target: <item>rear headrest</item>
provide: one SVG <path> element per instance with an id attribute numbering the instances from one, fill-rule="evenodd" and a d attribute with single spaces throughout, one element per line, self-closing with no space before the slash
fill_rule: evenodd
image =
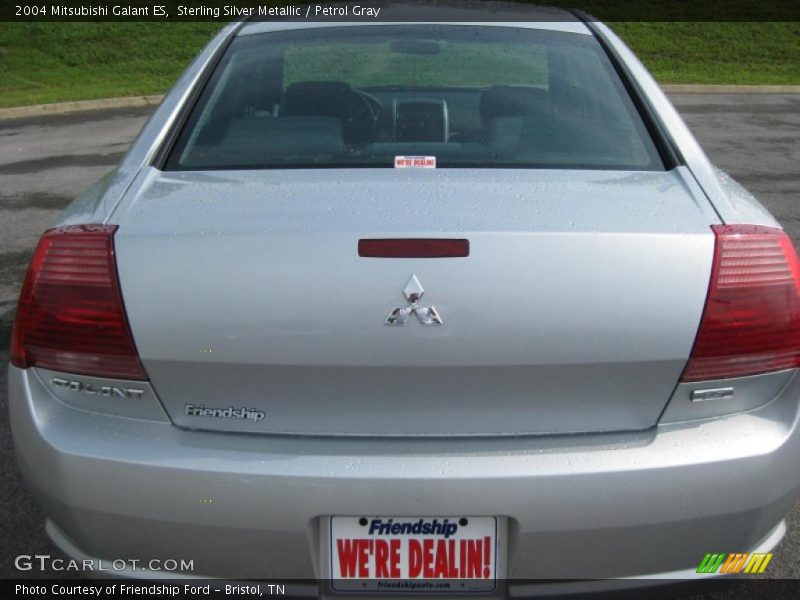
<path id="1" fill-rule="evenodd" d="M 482 93 L 479 108 L 482 122 L 484 127 L 488 127 L 491 121 L 499 117 L 520 116 L 545 113 L 549 112 L 549 98 L 547 90 L 526 86 L 493 86 Z"/>
<path id="2" fill-rule="evenodd" d="M 347 83 L 336 81 L 309 81 L 290 84 L 284 91 L 283 108 L 282 113 L 287 116 L 298 115 L 341 117 L 348 112 L 353 93 L 351 88 Z"/>
<path id="3" fill-rule="evenodd" d="M 281 153 L 286 154 L 297 152 L 308 154 L 335 154 L 344 151 L 341 124 L 338 119 L 327 117 L 281 117 L 262 119 L 238 119 L 232 123 L 224 142 L 236 151 L 259 155 Z"/>
<path id="4" fill-rule="evenodd" d="M 585 119 L 552 115 L 530 115 L 522 117 L 500 117 L 492 121 L 488 129 L 487 142 L 495 156 L 520 155 L 534 155 L 545 156 L 554 154 L 564 156 L 586 157 L 596 155 L 601 156 L 615 145 L 613 129 L 602 123 L 590 122 Z"/>

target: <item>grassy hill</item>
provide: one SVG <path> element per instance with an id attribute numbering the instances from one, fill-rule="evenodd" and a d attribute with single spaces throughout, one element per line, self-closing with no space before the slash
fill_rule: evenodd
<path id="1" fill-rule="evenodd" d="M 166 90 L 189 61 L 220 27 L 219 23 L 4 23 L 0 24 L 0 107 L 85 99 L 160 93 Z M 626 22 L 610 24 L 626 41 L 662 83 L 750 84 L 800 84 L 800 22 Z"/>

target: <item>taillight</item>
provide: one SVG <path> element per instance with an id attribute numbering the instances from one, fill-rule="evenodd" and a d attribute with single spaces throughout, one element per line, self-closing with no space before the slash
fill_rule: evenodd
<path id="1" fill-rule="evenodd" d="M 11 363 L 20 368 L 36 366 L 63 372 L 113 378 L 143 380 L 147 376 L 138 356 L 123 305 L 117 273 L 113 239 L 117 227 L 113 225 L 76 225 L 47 230 L 39 242 L 23 285 L 12 335 Z"/>
<path id="2" fill-rule="evenodd" d="M 720 225 L 712 227 L 717 239 L 708 297 L 692 355 L 682 377 L 686 382 L 744 376 L 792 368 L 800 366 L 800 261 L 788 235 L 780 229 L 749 225 Z"/>

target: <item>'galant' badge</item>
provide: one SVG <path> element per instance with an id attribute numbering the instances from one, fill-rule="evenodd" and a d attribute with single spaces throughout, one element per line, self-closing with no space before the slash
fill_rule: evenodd
<path id="1" fill-rule="evenodd" d="M 426 307 L 420 306 L 419 303 L 422 298 L 424 291 L 416 275 L 412 274 L 404 288 L 403 293 L 408 302 L 408 306 L 405 306 L 392 308 L 388 316 L 385 321 L 385 325 L 404 325 L 408 322 L 412 315 L 416 315 L 419 321 L 423 325 L 442 325 L 443 321 L 436 310 L 434 306 Z"/>

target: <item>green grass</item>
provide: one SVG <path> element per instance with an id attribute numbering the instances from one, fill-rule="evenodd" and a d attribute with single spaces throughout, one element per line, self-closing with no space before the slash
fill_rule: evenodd
<path id="1" fill-rule="evenodd" d="M 5 23 L 0 23 L 0 107 L 74 100 L 161 93 L 167 89 L 192 58 L 222 25 L 215 23 L 185 23 L 173 24 L 151 23 Z"/>
<path id="2" fill-rule="evenodd" d="M 742 84 L 800 84 L 800 22 L 659 22 L 609 24 L 627 43 L 661 83 Z"/>
<path id="3" fill-rule="evenodd" d="M 74 100 L 161 93 L 165 91 L 189 61 L 222 25 L 217 23 L 6 23 L 0 23 L 0 107 Z M 662 83 L 763 84 L 800 84 L 800 22 L 734 23 L 652 22 L 648 23 L 616 23 L 612 25 Z"/>

